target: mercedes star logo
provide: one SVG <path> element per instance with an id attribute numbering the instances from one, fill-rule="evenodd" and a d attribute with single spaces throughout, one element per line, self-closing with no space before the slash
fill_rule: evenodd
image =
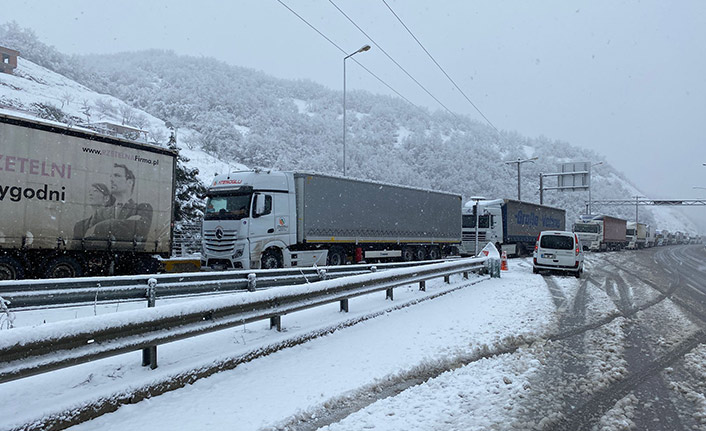
<path id="1" fill-rule="evenodd" d="M 215 231 L 215 235 L 218 240 L 222 239 L 224 235 L 223 229 L 221 227 L 217 227 Z"/>

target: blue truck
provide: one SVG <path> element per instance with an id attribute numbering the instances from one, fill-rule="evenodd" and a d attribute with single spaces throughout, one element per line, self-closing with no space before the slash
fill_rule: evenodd
<path id="1" fill-rule="evenodd" d="M 562 209 L 526 202 L 508 199 L 489 200 L 485 199 L 475 199 L 466 203 L 462 210 L 463 221 L 461 255 L 473 255 L 489 242 L 494 243 L 500 252 L 505 251 L 508 255 L 521 256 L 531 254 L 540 231 L 549 230 L 564 231 L 566 226 L 566 211 Z M 476 236 L 479 240 L 476 248 Z"/>

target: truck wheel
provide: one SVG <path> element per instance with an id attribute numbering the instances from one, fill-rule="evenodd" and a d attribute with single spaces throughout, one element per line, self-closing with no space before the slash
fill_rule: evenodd
<path id="1" fill-rule="evenodd" d="M 12 257 L 8 256 L 0 256 L 0 280 L 15 280 L 24 278 L 24 269 L 20 262 Z"/>
<path id="2" fill-rule="evenodd" d="M 83 274 L 83 269 L 80 263 L 74 258 L 70 256 L 58 256 L 49 261 L 44 272 L 44 278 L 68 278 L 81 277 Z"/>
<path id="3" fill-rule="evenodd" d="M 430 260 L 437 260 L 441 258 L 441 253 L 439 248 L 437 247 L 431 247 L 429 250 L 428 256 Z"/>
<path id="4" fill-rule="evenodd" d="M 346 254 L 345 254 L 344 250 L 339 247 L 335 247 L 330 249 L 328 254 L 327 261 L 327 265 L 332 266 L 336 266 L 345 265 L 347 258 Z"/>
<path id="5" fill-rule="evenodd" d="M 271 250 L 267 250 L 263 255 L 261 261 L 261 269 L 270 269 L 281 268 L 282 264 L 281 259 L 277 252 Z"/>
<path id="6" fill-rule="evenodd" d="M 415 260 L 420 261 L 421 261 L 425 260 L 427 255 L 426 251 L 424 247 L 417 247 L 414 251 Z"/>
<path id="7" fill-rule="evenodd" d="M 404 247 L 402 250 L 401 254 L 402 256 L 402 260 L 405 262 L 409 262 L 414 260 L 414 256 L 415 256 L 414 250 L 410 247 Z"/>

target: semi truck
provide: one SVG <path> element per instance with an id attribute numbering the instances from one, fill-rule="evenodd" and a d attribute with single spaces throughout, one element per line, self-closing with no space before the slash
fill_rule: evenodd
<path id="1" fill-rule="evenodd" d="M 171 247 L 176 153 L 166 148 L 103 135 L 88 130 L 0 113 L 0 279 L 19 279 L 27 277 L 75 277 L 83 275 L 140 272 L 156 268 L 155 255 L 168 256 Z"/>
<path id="2" fill-rule="evenodd" d="M 578 235 L 584 250 L 598 251 L 619 250 L 626 247 L 627 243 L 626 232 L 627 221 L 623 219 L 613 217 L 606 215 L 598 215 L 588 220 L 576 222 L 573 227 L 573 231 Z"/>
<path id="3" fill-rule="evenodd" d="M 545 230 L 554 230 L 561 231 L 565 230 L 565 210 L 557 208 L 509 199 L 490 200 L 479 198 L 467 202 L 463 209 L 463 240 L 461 250 L 461 255 L 472 255 L 476 253 L 476 248 L 480 249 L 489 242 L 493 243 L 500 252 L 504 251 L 509 255 L 520 256 L 529 254 L 533 249 L 539 233 Z M 478 229 L 476 229 L 476 220 L 478 220 Z M 478 248 L 476 244 L 476 235 L 478 239 Z"/>
<path id="4" fill-rule="evenodd" d="M 314 173 L 250 170 L 216 176 L 209 185 L 202 230 L 202 268 L 214 269 L 300 267 L 319 265 L 340 265 L 352 262 L 387 260 L 401 260 L 405 261 L 433 259 L 456 253 L 461 241 L 461 195 Z"/>
<path id="5" fill-rule="evenodd" d="M 628 222 L 626 228 L 626 234 L 628 242 L 626 248 L 634 250 L 637 249 L 641 249 L 647 247 L 647 225 L 643 223 Z"/>

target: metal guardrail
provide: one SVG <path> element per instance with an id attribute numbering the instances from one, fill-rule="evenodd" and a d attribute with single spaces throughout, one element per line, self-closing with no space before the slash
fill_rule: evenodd
<path id="1" fill-rule="evenodd" d="M 33 280 L 0 282 L 0 295 L 8 304 L 8 308 L 12 310 L 87 304 L 111 301 L 147 300 L 148 280 L 155 279 L 157 283 L 155 294 L 157 298 L 237 291 L 255 290 L 251 274 L 254 274 L 257 288 L 266 288 L 278 286 L 298 284 L 321 280 L 324 273 L 326 278 L 334 278 L 370 272 L 370 268 L 385 269 L 423 265 L 441 261 L 421 261 L 417 262 L 335 266 L 331 267 L 266 270 L 226 271 L 216 272 L 85 278 L 77 279 Z"/>
<path id="2" fill-rule="evenodd" d="M 326 280 L 304 285 L 256 292 L 246 295 L 203 299 L 185 304 L 175 304 L 49 324 L 31 328 L 17 328 L 4 332 L 0 340 L 0 383 L 22 378 L 70 366 L 137 350 L 143 349 L 143 366 L 157 367 L 156 345 L 162 344 L 270 318 L 270 327 L 281 330 L 281 316 L 291 313 L 339 301 L 342 311 L 348 311 L 348 299 L 385 290 L 387 299 L 393 299 L 393 288 L 418 282 L 422 291 L 428 279 L 443 277 L 447 283 L 452 274 L 463 273 L 467 278 L 468 272 L 478 271 L 486 266 L 487 257 L 480 257 L 409 268 L 404 268 L 350 277 L 344 280 Z"/>

